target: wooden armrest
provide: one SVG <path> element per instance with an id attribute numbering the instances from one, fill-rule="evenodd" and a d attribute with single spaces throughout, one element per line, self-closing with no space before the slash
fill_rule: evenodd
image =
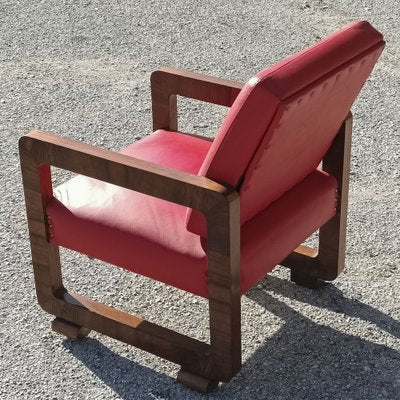
<path id="1" fill-rule="evenodd" d="M 244 84 L 229 80 L 222 79 L 207 75 L 196 73 L 181 69 L 163 67 L 151 74 L 151 93 L 152 97 L 153 129 L 155 130 L 160 129 L 177 130 L 177 101 L 176 96 L 178 95 L 228 107 L 232 105 Z"/>
<path id="2" fill-rule="evenodd" d="M 23 174 L 37 174 L 38 167 L 42 165 L 49 165 L 84 175 L 142 193 L 199 210 L 205 214 L 218 203 L 225 202 L 233 197 L 238 196 L 234 190 L 226 187 L 207 178 L 172 169 L 153 163 L 108 150 L 99 148 L 77 141 L 60 137 L 50 133 L 39 131 L 33 131 L 19 139 L 19 144 L 22 169 Z"/>

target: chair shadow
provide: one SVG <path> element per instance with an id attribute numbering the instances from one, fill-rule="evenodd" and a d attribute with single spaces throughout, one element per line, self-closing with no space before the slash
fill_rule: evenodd
<path id="1" fill-rule="evenodd" d="M 241 382 L 233 382 L 234 385 L 261 386 L 265 396 L 260 398 L 277 399 L 358 399 L 362 400 L 377 399 L 400 399 L 400 352 L 386 346 L 358 337 L 356 327 L 354 333 L 348 334 L 325 325 L 330 321 L 325 319 L 321 323 L 317 323 L 298 312 L 276 297 L 278 295 L 343 314 L 347 317 L 359 318 L 372 324 L 398 338 L 400 333 L 400 323 L 389 316 L 357 300 L 345 298 L 342 292 L 332 284 L 328 284 L 316 291 L 303 288 L 273 276 L 269 276 L 264 281 L 261 288 L 254 289 L 248 293 L 248 297 L 284 321 L 283 326 L 254 353 L 244 365 Z M 369 327 L 364 326 L 359 328 L 362 336 Z M 373 330 L 366 334 L 373 339 Z"/>
<path id="2" fill-rule="evenodd" d="M 270 292 L 283 295 L 285 297 L 305 303 L 313 306 L 344 314 L 349 317 L 357 318 L 371 323 L 380 329 L 400 339 L 400 321 L 395 319 L 388 315 L 356 299 L 346 298 L 341 291 L 334 285 L 328 283 L 318 290 L 309 290 L 290 283 L 286 280 L 270 275 L 262 282 L 263 287 Z M 252 291 L 248 297 L 253 298 L 255 291 Z"/>
<path id="3" fill-rule="evenodd" d="M 317 291 L 305 289 L 273 276 L 268 276 L 259 287 L 250 291 L 247 296 L 256 303 L 283 320 L 283 325 L 273 336 L 266 339 L 244 364 L 240 373 L 230 382 L 221 386 L 218 391 L 210 393 L 206 398 L 215 399 L 305 399 L 400 399 L 400 352 L 384 345 L 374 343 L 354 335 L 341 332 L 326 325 L 316 323 L 287 305 L 276 297 L 282 296 L 369 322 L 398 338 L 400 334 L 400 323 L 389 316 L 357 300 L 345 298 L 340 290 L 332 285 L 327 285 Z M 95 339 L 88 339 L 81 343 L 64 341 L 65 348 L 85 365 L 107 385 L 124 400 L 133 399 L 204 399 L 204 397 L 178 384 L 171 378 L 114 353 Z"/>
<path id="4" fill-rule="evenodd" d="M 64 340 L 63 345 L 67 351 L 75 357 L 93 373 L 106 385 L 110 388 L 122 399 L 147 399 L 152 400 L 164 397 L 169 392 L 162 388 L 173 387 L 175 380 L 168 376 L 157 372 L 134 361 L 115 353 L 96 339 L 86 338 L 81 341 Z"/>

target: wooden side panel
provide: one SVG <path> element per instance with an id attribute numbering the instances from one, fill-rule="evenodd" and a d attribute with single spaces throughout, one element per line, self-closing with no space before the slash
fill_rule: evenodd
<path id="1" fill-rule="evenodd" d="M 310 277 L 314 277 L 314 281 L 310 285 L 318 286 L 316 279 L 331 281 L 335 279 L 343 271 L 345 258 L 346 233 L 348 201 L 351 145 L 352 121 L 352 116 L 350 112 L 339 130 L 329 150 L 323 160 L 323 170 L 335 176 L 338 183 L 337 204 L 337 214 L 319 229 L 319 248 L 317 253 L 312 249 L 301 246 L 288 256 L 281 264 L 290 268 L 296 270 L 295 277 L 296 281 L 301 284 L 301 275 L 304 276 L 303 282 L 310 281 Z"/>
<path id="2" fill-rule="evenodd" d="M 60 293 L 64 290 L 62 282 L 61 270 L 58 247 L 53 245 L 48 242 L 48 221 L 44 211 L 47 203 L 52 195 L 52 191 L 50 173 L 50 167 L 47 165 L 37 165 L 29 155 L 21 153 L 21 164 L 28 223 L 36 289 L 39 303 L 46 311 L 51 312 L 52 297 Z"/>
<path id="3" fill-rule="evenodd" d="M 160 356 L 181 365 L 186 374 L 180 376 L 190 376 L 191 385 L 199 384 L 203 388 L 211 388 L 220 380 L 229 380 L 241 367 L 240 342 L 240 310 L 239 197 L 235 191 L 202 177 L 168 169 L 157 165 L 55 136 L 44 132 L 32 132 L 20 140 L 20 153 L 37 296 L 39 303 L 45 310 L 59 318 L 53 325 L 56 331 L 78 338 L 92 329 Z M 211 344 L 209 345 L 78 295 L 70 294 L 63 288 L 58 248 L 48 242 L 48 228 L 51 222 L 45 215 L 46 205 L 52 195 L 50 171 L 50 165 L 79 173 L 153 196 L 197 209 L 205 214 L 209 231 L 208 246 Z"/>
<path id="4" fill-rule="evenodd" d="M 328 152 L 323 160 L 323 170 L 335 176 L 338 183 L 337 206 L 337 214 L 321 228 L 319 234 L 319 253 L 318 257 L 321 263 L 321 267 L 326 280 L 333 280 L 344 270 L 345 256 L 347 217 L 349 188 L 351 145 L 352 127 L 352 116 L 350 113 L 341 127 Z"/>

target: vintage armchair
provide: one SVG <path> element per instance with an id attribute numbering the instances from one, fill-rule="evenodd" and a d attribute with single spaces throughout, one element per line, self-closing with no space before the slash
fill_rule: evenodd
<path id="1" fill-rule="evenodd" d="M 259 73 L 244 84 L 170 68 L 163 68 L 151 74 L 151 84 L 154 133 L 117 153 L 39 131 L 34 131 L 21 138 L 19 144 L 35 280 L 38 302 L 44 310 L 56 316 L 51 328 L 73 339 L 83 338 L 92 329 L 155 354 L 180 365 L 177 381 L 205 393 L 222 381 L 228 381 L 241 369 L 241 297 L 278 264 L 291 268 L 291 280 L 306 287 L 317 287 L 324 281 L 334 280 L 343 269 L 344 263 L 352 117 L 350 109 L 384 47 L 383 37 L 367 22 L 356 22 L 303 51 Z M 71 249 L 206 298 L 209 302 L 210 345 L 68 291 L 63 285 L 59 257 L 59 246 Z M 214 141 L 177 131 L 177 95 L 231 107 Z M 50 165 L 79 174 L 52 191 Z M 319 249 L 313 249 L 300 244 L 319 228 Z"/>

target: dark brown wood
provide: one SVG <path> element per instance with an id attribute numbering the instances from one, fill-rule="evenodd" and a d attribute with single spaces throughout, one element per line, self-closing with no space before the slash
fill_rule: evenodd
<path id="1" fill-rule="evenodd" d="M 317 289 L 321 287 L 325 282 L 326 281 L 321 280 L 314 276 L 305 273 L 298 269 L 293 268 L 290 272 L 290 280 L 300 286 L 306 287 L 310 289 Z"/>
<path id="2" fill-rule="evenodd" d="M 72 340 L 80 340 L 87 336 L 90 332 L 90 329 L 80 326 L 65 320 L 59 318 L 55 318 L 52 322 L 52 330 L 67 337 Z"/>
<path id="3" fill-rule="evenodd" d="M 315 258 L 318 254 L 318 250 L 308 246 L 303 245 L 299 245 L 294 251 L 295 252 L 311 258 Z"/>
<path id="4" fill-rule="evenodd" d="M 206 375 L 207 371 L 211 371 L 213 359 L 210 345 L 191 338 L 124 312 L 77 294 L 65 291 L 61 297 L 53 299 L 53 314 L 78 326 L 83 326 L 162 357 L 183 367 L 195 371 L 200 375 Z"/>
<path id="5" fill-rule="evenodd" d="M 177 95 L 195 99 L 219 105 L 230 107 L 233 103 L 244 84 L 233 81 L 218 78 L 181 69 L 164 67 L 152 73 L 151 78 L 152 111 L 153 119 L 153 130 L 163 129 L 172 130 L 178 130 L 177 115 Z"/>
<path id="6" fill-rule="evenodd" d="M 217 387 L 219 382 L 217 381 L 208 379 L 188 372 L 181 369 L 178 373 L 177 377 L 177 381 L 184 385 L 201 393 L 205 394 L 209 392 Z"/>
<path id="7" fill-rule="evenodd" d="M 240 206 L 239 197 L 236 191 L 227 196 L 228 202 L 220 203 L 206 213 L 207 227 L 208 288 L 210 323 L 210 338 L 212 350 L 215 357 L 214 364 L 215 372 L 221 381 L 228 381 L 241 369 L 241 322 L 240 301 L 241 297 L 240 284 Z"/>
<path id="8" fill-rule="evenodd" d="M 312 249 L 306 246 L 301 246 L 289 255 L 281 264 L 290 268 L 295 272 L 292 276 L 292 280 L 301 285 L 307 286 L 307 281 L 311 286 L 314 279 L 316 286 L 319 283 L 315 279 L 330 281 L 334 280 L 343 271 L 345 258 L 346 231 L 348 200 L 351 145 L 352 121 L 352 114 L 350 112 L 343 123 L 323 160 L 322 166 L 323 170 L 333 175 L 336 179 L 338 184 L 337 203 L 337 211 L 334 217 L 319 229 L 319 245 L 318 250 Z"/>
<path id="9" fill-rule="evenodd" d="M 229 381 L 237 372 L 241 365 L 240 332 L 240 291 L 239 248 L 240 232 L 239 197 L 236 191 L 205 178 L 177 171 L 117 153 L 100 149 L 75 141 L 58 137 L 49 133 L 34 131 L 20 139 L 20 154 L 36 288 L 39 303 L 44 310 L 56 316 L 55 330 L 69 336 L 74 329 L 62 324 L 60 320 L 88 329 L 92 329 L 160 356 L 180 365 L 186 372 L 210 382 Z M 49 242 L 48 227 L 51 223 L 46 216 L 46 206 L 52 195 L 50 165 L 95 178 L 133 190 L 200 210 L 206 217 L 208 229 L 208 260 L 211 344 L 206 344 L 75 294 L 68 293 L 62 283 L 61 271 L 58 248 Z"/>
<path id="10" fill-rule="evenodd" d="M 345 256 L 347 219 L 350 168 L 352 125 L 352 115 L 350 112 L 346 119 L 342 125 L 329 150 L 323 159 L 322 169 L 335 177 L 338 183 L 337 206 L 337 213 L 333 218 L 320 228 L 319 235 L 319 255 L 321 262 L 323 273 L 327 280 L 334 280 L 344 270 Z"/>

